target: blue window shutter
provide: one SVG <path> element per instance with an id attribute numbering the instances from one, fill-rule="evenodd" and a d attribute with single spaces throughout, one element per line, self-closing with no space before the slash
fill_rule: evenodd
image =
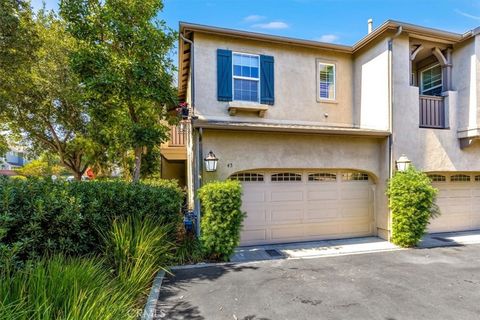
<path id="1" fill-rule="evenodd" d="M 261 55 L 260 58 L 260 67 L 261 71 L 260 84 L 260 100 L 262 104 L 266 104 L 273 105 L 274 103 L 274 60 L 273 56 L 269 56 Z"/>
<path id="2" fill-rule="evenodd" d="M 218 101 L 232 101 L 232 51 L 230 50 L 217 49 L 217 97 Z"/>

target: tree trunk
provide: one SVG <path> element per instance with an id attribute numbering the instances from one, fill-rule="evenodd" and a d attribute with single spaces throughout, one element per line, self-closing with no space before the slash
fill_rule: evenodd
<path id="1" fill-rule="evenodd" d="M 74 176 L 77 181 L 81 181 L 83 174 L 80 172 L 75 172 Z"/>
<path id="2" fill-rule="evenodd" d="M 142 155 L 142 147 L 136 147 L 135 150 L 135 165 L 134 169 L 133 182 L 138 182 L 140 178 L 141 161 Z"/>

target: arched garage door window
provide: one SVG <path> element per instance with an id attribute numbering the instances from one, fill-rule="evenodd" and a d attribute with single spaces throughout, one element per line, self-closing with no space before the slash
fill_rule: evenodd
<path id="1" fill-rule="evenodd" d="M 239 173 L 231 175 L 230 178 L 232 180 L 236 180 L 244 182 L 263 182 L 264 180 L 264 175 L 259 173 L 258 173 L 242 172 L 244 173 Z"/>

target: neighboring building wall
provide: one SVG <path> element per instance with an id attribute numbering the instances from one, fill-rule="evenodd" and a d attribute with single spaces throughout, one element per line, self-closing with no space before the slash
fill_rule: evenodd
<path id="1" fill-rule="evenodd" d="M 186 161 L 181 160 L 177 161 L 169 161 L 162 157 L 161 169 L 162 173 L 162 178 L 165 179 L 177 179 L 180 186 L 182 187 L 186 186 Z"/>
<path id="2" fill-rule="evenodd" d="M 25 156 L 23 152 L 11 151 L 9 151 L 5 156 L 6 161 L 12 166 L 15 167 L 20 167 L 26 164 Z"/>
<path id="3" fill-rule="evenodd" d="M 201 119 L 205 118 L 214 120 L 241 121 L 253 121 L 262 123 L 298 123 L 353 127 L 352 59 L 350 54 L 314 49 L 233 38 L 221 37 L 197 33 L 194 38 L 195 46 L 196 113 Z M 234 117 L 229 116 L 227 110 L 229 103 L 217 101 L 217 85 L 216 52 L 218 48 L 247 53 L 271 55 L 275 61 L 275 104 L 269 107 L 264 118 L 259 118 L 251 114 L 246 116 L 238 115 Z M 317 60 L 336 64 L 336 102 L 318 102 L 317 97 Z"/>

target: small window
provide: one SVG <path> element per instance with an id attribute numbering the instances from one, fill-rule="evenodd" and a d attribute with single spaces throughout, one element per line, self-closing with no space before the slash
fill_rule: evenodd
<path id="1" fill-rule="evenodd" d="M 319 90 L 319 99 L 328 100 L 335 100 L 335 65 L 326 63 L 319 62 L 318 67 L 318 74 L 319 84 L 318 82 Z"/>
<path id="2" fill-rule="evenodd" d="M 478 182 L 480 182 L 480 175 L 476 175 L 475 177 L 475 181 Z"/>
<path id="3" fill-rule="evenodd" d="M 336 174 L 328 173 L 314 173 L 308 175 L 308 181 L 323 182 L 335 182 L 336 180 Z"/>
<path id="4" fill-rule="evenodd" d="M 260 59 L 258 55 L 245 54 L 241 53 L 233 53 L 233 100 L 242 101 L 259 102 L 259 84 L 260 80 L 259 78 L 260 72 L 259 61 Z"/>
<path id="5" fill-rule="evenodd" d="M 347 181 L 368 181 L 369 179 L 368 174 L 364 173 L 356 172 L 350 172 L 346 173 L 343 173 L 342 176 L 342 180 Z"/>
<path id="6" fill-rule="evenodd" d="M 278 173 L 276 174 L 272 174 L 271 177 L 271 181 L 274 182 L 297 181 L 301 181 L 302 179 L 302 178 L 301 174 L 291 173 Z"/>
<path id="7" fill-rule="evenodd" d="M 428 176 L 432 182 L 444 182 L 446 181 L 446 177 L 443 175 L 433 174 Z"/>
<path id="8" fill-rule="evenodd" d="M 450 177 L 450 181 L 453 182 L 469 182 L 470 180 L 470 176 L 462 174 L 456 174 L 458 175 L 453 175 Z"/>
<path id="9" fill-rule="evenodd" d="M 230 179 L 244 182 L 263 182 L 264 180 L 264 176 L 263 174 L 253 173 L 238 173 L 230 176 Z"/>
<path id="10" fill-rule="evenodd" d="M 424 95 L 437 96 L 441 95 L 442 91 L 442 70 L 440 65 L 436 65 L 421 71 L 421 94 Z"/>

